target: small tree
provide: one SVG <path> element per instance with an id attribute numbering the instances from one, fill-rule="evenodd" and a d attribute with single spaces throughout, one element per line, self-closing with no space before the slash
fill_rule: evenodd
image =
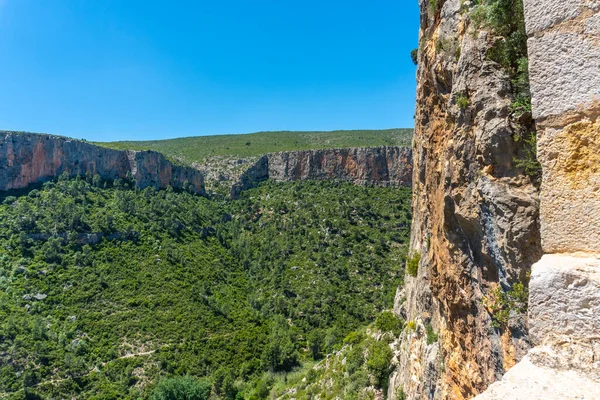
<path id="1" fill-rule="evenodd" d="M 410 54 L 412 62 L 415 64 L 413 65 L 418 65 L 418 48 L 416 48 L 412 50 Z"/>
<path id="2" fill-rule="evenodd" d="M 370 373 L 374 376 L 376 385 L 379 387 L 385 387 L 391 371 L 391 362 L 393 355 L 392 351 L 387 343 L 383 341 L 375 341 L 369 348 L 367 360 L 367 367 Z"/>
<path id="3" fill-rule="evenodd" d="M 177 377 L 164 379 L 159 382 L 153 391 L 150 397 L 151 400 L 208 400 L 211 392 L 211 387 L 210 383 L 204 380 L 198 380 L 190 376 L 185 376 L 181 377 Z"/>

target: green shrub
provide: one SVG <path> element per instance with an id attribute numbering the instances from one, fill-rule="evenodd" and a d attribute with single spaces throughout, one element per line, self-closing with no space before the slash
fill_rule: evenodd
<path id="1" fill-rule="evenodd" d="M 354 345 L 348 353 L 346 359 L 346 368 L 347 372 L 351 375 L 357 371 L 363 366 L 364 362 L 364 356 L 365 348 L 364 344 L 359 345 Z"/>
<path id="2" fill-rule="evenodd" d="M 394 354 L 387 343 L 382 341 L 373 341 L 368 349 L 367 364 L 367 368 L 372 375 L 374 376 L 376 385 L 381 388 L 386 386 L 387 380 L 391 371 L 391 361 Z"/>
<path id="3" fill-rule="evenodd" d="M 426 341 L 428 345 L 430 345 L 438 341 L 438 336 L 433 329 L 434 328 L 430 325 L 432 324 L 427 324 L 426 327 Z"/>
<path id="4" fill-rule="evenodd" d="M 406 270 L 409 275 L 413 277 L 415 277 L 418 275 L 418 271 L 419 265 L 421 258 L 421 253 L 417 251 L 416 251 L 408 258 L 406 266 Z"/>
<path id="5" fill-rule="evenodd" d="M 383 332 L 391 332 L 396 336 L 400 335 L 404 327 L 404 323 L 403 319 L 397 316 L 391 311 L 385 311 L 377 316 L 375 323 L 376 328 Z"/>
<path id="6" fill-rule="evenodd" d="M 344 344 L 348 344 L 353 345 L 357 344 L 363 341 L 365 337 L 365 336 L 362 332 L 358 331 L 353 331 L 348 334 L 344 339 Z"/>
<path id="7" fill-rule="evenodd" d="M 164 379 L 157 384 L 150 397 L 151 400 L 208 400 L 211 392 L 211 386 L 209 382 L 202 380 L 198 380 L 190 376 L 185 376 L 181 377 L 177 377 Z"/>
<path id="8" fill-rule="evenodd" d="M 539 175 L 541 171 L 541 165 L 537 159 L 537 139 L 536 134 L 532 132 L 528 138 L 520 138 L 519 136 L 515 136 L 515 141 L 520 142 L 522 139 L 524 143 L 523 150 L 523 156 L 513 158 L 516 167 L 521 168 L 525 171 L 526 174 L 535 179 L 539 178 Z"/>
<path id="9" fill-rule="evenodd" d="M 461 93 L 462 94 L 458 94 L 456 98 L 456 103 L 458 107 L 462 110 L 466 109 L 470 104 L 470 101 L 466 95 Z"/>
<path id="10" fill-rule="evenodd" d="M 412 50 L 410 54 L 412 62 L 415 64 L 413 65 L 418 65 L 418 48 L 416 48 Z"/>
<path id="11" fill-rule="evenodd" d="M 438 0 L 430 0 L 429 3 L 429 12 L 433 15 L 431 16 L 435 16 L 438 10 Z"/>
<path id="12" fill-rule="evenodd" d="M 414 321 L 408 321 L 406 325 L 406 330 L 410 332 L 414 332 L 416 329 L 416 322 Z"/>
<path id="13" fill-rule="evenodd" d="M 501 286 L 497 286 L 491 293 L 490 297 L 484 297 L 484 304 L 486 307 L 492 314 L 492 326 L 499 328 L 507 328 L 512 313 L 523 314 L 527 313 L 528 297 L 528 288 L 522 283 L 516 283 L 511 290 L 505 292 Z"/>
<path id="14" fill-rule="evenodd" d="M 397 400 L 405 400 L 406 398 L 406 396 L 403 388 L 401 387 L 402 388 L 398 388 L 396 394 Z"/>

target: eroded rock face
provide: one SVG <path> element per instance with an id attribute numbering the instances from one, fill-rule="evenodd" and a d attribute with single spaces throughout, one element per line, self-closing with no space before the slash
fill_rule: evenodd
<path id="1" fill-rule="evenodd" d="M 600 142 L 600 2 L 591 0 L 525 0 L 533 110 L 538 128 L 538 156 L 543 168 L 541 195 L 541 231 L 544 256 L 533 267 L 530 284 L 529 309 L 529 325 L 533 346 L 525 360 L 516 365 L 501 381 L 491 386 L 478 400 L 515 399 L 600 399 Z"/>
<path id="2" fill-rule="evenodd" d="M 515 166 L 514 158 L 519 157 L 519 145 L 515 138 L 520 129 L 510 116 L 510 106 L 513 99 L 509 75 L 498 65 L 489 59 L 488 54 L 495 40 L 487 31 L 471 29 L 468 14 L 462 8 L 470 4 L 460 0 L 438 2 L 442 7 L 434 13 L 429 1 L 420 0 L 421 18 L 416 119 L 414 145 L 412 253 L 421 255 L 417 277 L 406 277 L 405 289 L 397 297 L 395 310 L 409 321 L 416 321 L 416 331 L 404 333 L 396 359 L 397 365 L 388 390 L 389 398 L 396 399 L 401 390 L 408 399 L 464 399 L 471 398 L 486 389 L 526 354 L 529 344 L 525 315 L 513 315 L 507 326 L 498 328 L 492 325 L 492 312 L 486 302 L 499 285 L 505 290 L 526 279 L 530 266 L 541 257 L 538 190 L 533 181 Z M 428 325 L 440 336 L 438 342 L 427 344 L 426 333 Z"/>
<path id="3" fill-rule="evenodd" d="M 600 5 L 597 1 L 575 0 L 568 2 L 569 8 L 562 16 L 540 23 L 540 15 L 544 14 L 544 9 L 557 10 L 567 6 L 560 0 L 526 1 L 525 6 L 528 27 L 533 108 L 538 128 L 538 156 L 543 167 L 541 199 L 542 244 L 545 255 L 535 266 L 532 274 L 529 317 L 534 344 L 539 346 L 532 350 L 531 359 L 536 364 L 561 370 L 572 370 L 596 381 L 600 391 L 600 309 Z"/>
<path id="4" fill-rule="evenodd" d="M 98 174 L 102 179 L 111 180 L 127 177 L 128 173 L 134 178 L 138 186 L 142 188 L 151 186 L 161 189 L 171 186 L 178 189 L 187 186 L 199 194 L 204 194 L 203 174 L 192 168 L 174 165 L 161 154 L 153 151 L 121 151 L 103 148 L 81 141 L 58 136 L 24 133 L 0 132 L 0 190 L 24 189 L 31 185 L 55 178 L 66 172 L 72 177 L 89 173 L 93 175 Z"/>
<path id="5" fill-rule="evenodd" d="M 395 186 L 411 186 L 412 178 L 412 157 L 410 149 L 401 147 L 386 147 L 330 149 L 282 152 L 268 154 L 264 156 L 245 172 L 231 190 L 231 196 L 236 197 L 244 190 L 253 187 L 258 183 L 267 179 L 272 179 L 279 182 L 303 180 L 337 180 L 349 182 L 360 185 Z"/>

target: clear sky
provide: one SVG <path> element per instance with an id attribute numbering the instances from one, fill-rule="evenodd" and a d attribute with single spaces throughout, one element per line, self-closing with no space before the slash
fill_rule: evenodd
<path id="1" fill-rule="evenodd" d="M 266 130 L 320 130 L 397 128 L 413 126 L 415 87 L 415 68 L 408 53 L 418 45 L 418 0 L 210 0 L 0 0 L 0 129 L 54 133 L 91 140 L 141 140 L 210 134 L 243 133 Z"/>

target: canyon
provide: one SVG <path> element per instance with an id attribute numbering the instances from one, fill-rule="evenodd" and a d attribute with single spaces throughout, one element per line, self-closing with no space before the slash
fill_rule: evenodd
<path id="1" fill-rule="evenodd" d="M 2 132 L 0 136 L 0 191 L 30 188 L 34 185 L 56 178 L 65 173 L 70 177 L 90 175 L 97 175 L 104 180 L 124 179 L 131 177 L 141 189 L 150 186 L 163 190 L 169 186 L 178 189 L 187 188 L 198 194 L 207 195 L 205 183 L 223 182 L 233 198 L 238 197 L 242 191 L 254 187 L 264 180 L 271 179 L 277 182 L 304 180 L 337 180 L 362 185 L 410 187 L 412 180 L 412 153 L 409 148 L 390 146 L 367 148 L 353 148 L 292 151 L 267 154 L 254 160 L 232 158 L 220 163 L 188 166 L 174 164 L 158 151 L 116 150 L 65 137 L 51 135 L 13 132 Z M 224 164 L 236 165 L 237 172 L 228 171 Z"/>

